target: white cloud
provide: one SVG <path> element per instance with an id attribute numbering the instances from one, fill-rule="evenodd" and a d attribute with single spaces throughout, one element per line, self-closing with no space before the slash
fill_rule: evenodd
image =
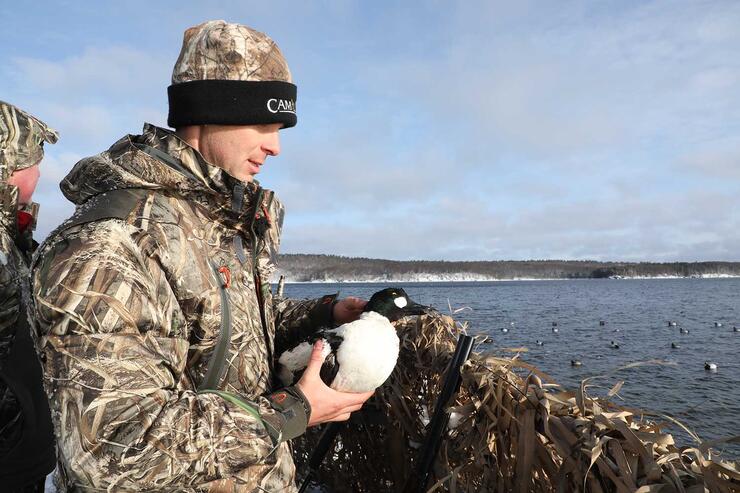
<path id="1" fill-rule="evenodd" d="M 65 199 L 59 189 L 59 183 L 77 161 L 83 157 L 101 152 L 126 133 L 138 133 L 143 121 L 162 122 L 166 116 L 166 91 L 171 63 L 165 63 L 156 53 L 123 46 L 100 47 L 92 46 L 83 49 L 77 54 L 61 58 L 38 58 L 23 56 L 14 57 L 2 70 L 7 82 L 13 83 L 8 99 L 34 114 L 59 131 L 60 139 L 56 145 L 46 145 L 46 155 L 41 169 L 42 175 L 34 199 L 42 205 L 36 236 L 41 240 L 57 225 L 74 211 L 74 206 Z"/>
<path id="2" fill-rule="evenodd" d="M 18 49 L 2 72 L 13 86 L 7 98 L 23 103 L 62 132 L 62 140 L 51 151 L 40 189 L 48 228 L 65 209 L 56 184 L 78 157 L 100 152 L 125 133 L 138 133 L 143 119 L 162 123 L 166 114 L 166 88 L 183 27 L 204 16 L 253 21 L 274 36 L 289 57 L 300 87 L 300 127 L 285 134 L 282 156 L 268 161 L 262 182 L 276 189 L 288 208 L 283 250 L 399 258 L 582 258 L 640 260 L 736 259 L 740 216 L 732 200 L 740 194 L 740 126 L 740 58 L 740 5 L 733 3 L 650 2 L 634 4 L 473 2 L 376 8 L 341 2 L 306 7 L 287 18 L 273 5 L 255 10 L 235 3 L 206 7 L 187 4 L 149 33 L 115 46 L 90 46 L 66 51 L 73 55 L 33 57 Z"/>
<path id="3" fill-rule="evenodd" d="M 11 59 L 14 74 L 18 81 L 31 86 L 37 91 L 51 95 L 82 100 L 102 94 L 135 97 L 140 97 L 155 88 L 160 90 L 168 85 L 172 61 L 160 59 L 155 52 L 138 50 L 123 46 L 101 47 L 94 46 L 85 48 L 82 53 L 59 60 L 53 60 L 25 57 L 16 57 Z"/>

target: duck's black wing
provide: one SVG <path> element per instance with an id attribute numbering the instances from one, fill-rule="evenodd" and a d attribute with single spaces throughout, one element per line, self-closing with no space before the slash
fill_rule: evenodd
<path id="1" fill-rule="evenodd" d="M 331 348 L 331 351 L 325 359 L 320 372 L 320 376 L 323 382 L 329 387 L 339 371 L 339 364 L 336 357 L 336 354 L 343 340 L 343 338 L 333 331 L 322 331 L 317 332 L 314 337 L 314 341 L 321 339 L 327 340 Z"/>

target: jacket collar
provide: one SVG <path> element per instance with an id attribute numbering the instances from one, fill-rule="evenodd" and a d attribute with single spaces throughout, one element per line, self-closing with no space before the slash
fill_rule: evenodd
<path id="1" fill-rule="evenodd" d="M 38 211 L 39 207 L 37 203 L 32 203 L 18 208 L 18 191 L 17 187 L 7 184 L 0 184 L 0 230 L 4 231 L 15 242 L 19 249 L 25 252 L 33 250 L 33 241 L 32 237 L 38 215 Z M 22 213 L 23 217 L 23 227 L 21 231 L 19 228 L 20 224 L 19 220 Z"/>
<path id="2" fill-rule="evenodd" d="M 16 216 L 17 212 L 17 203 L 18 191 L 17 187 L 9 185 L 10 184 L 0 182 L 0 230 L 4 231 L 13 238 L 15 238 L 17 231 L 17 220 Z"/>
<path id="3" fill-rule="evenodd" d="M 261 187 L 258 182 L 242 182 L 231 176 L 222 169 L 208 162 L 202 154 L 177 136 L 176 132 L 146 123 L 140 142 L 165 153 L 179 162 L 182 167 L 180 171 L 185 175 L 186 179 L 180 186 L 188 196 L 193 193 L 207 197 L 209 205 L 219 214 L 229 218 L 250 223 L 272 199 L 272 192 Z M 135 145 L 137 139 L 133 138 L 130 144 Z"/>

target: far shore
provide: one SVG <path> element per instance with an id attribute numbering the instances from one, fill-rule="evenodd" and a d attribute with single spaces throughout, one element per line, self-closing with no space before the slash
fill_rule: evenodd
<path id="1" fill-rule="evenodd" d="M 496 282 L 533 281 L 577 281 L 610 280 L 618 281 L 623 280 L 664 280 L 687 279 L 739 279 L 740 276 L 721 274 L 706 274 L 699 276 L 643 276 L 621 277 L 595 278 L 509 278 L 505 279 L 480 277 L 481 278 L 457 277 L 451 276 L 448 278 L 432 277 L 426 278 L 383 278 L 339 280 L 340 279 L 320 279 L 305 281 L 299 281 L 288 278 L 284 279 L 286 284 L 336 284 L 353 283 L 357 284 L 368 283 L 452 283 Z M 273 279 L 272 282 L 277 282 L 278 279 Z"/>

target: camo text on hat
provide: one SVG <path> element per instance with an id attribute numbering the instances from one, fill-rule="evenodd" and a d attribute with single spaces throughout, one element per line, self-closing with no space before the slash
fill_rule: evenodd
<path id="1" fill-rule="evenodd" d="M 285 128 L 294 126 L 297 120 L 296 111 L 296 87 L 293 83 L 286 61 L 276 44 L 266 35 L 243 25 L 227 23 L 221 20 L 206 22 L 185 31 L 181 52 L 173 70 L 172 85 L 168 88 L 169 106 L 168 126 L 175 128 L 190 125 L 214 124 L 237 125 L 283 123 Z"/>
<path id="2" fill-rule="evenodd" d="M 30 167 L 40 162 L 43 157 L 43 142 L 54 144 L 58 139 L 58 133 L 33 116 L 10 104 L 0 101 L 0 182 L 4 182 L 11 176 L 14 171 Z"/>

